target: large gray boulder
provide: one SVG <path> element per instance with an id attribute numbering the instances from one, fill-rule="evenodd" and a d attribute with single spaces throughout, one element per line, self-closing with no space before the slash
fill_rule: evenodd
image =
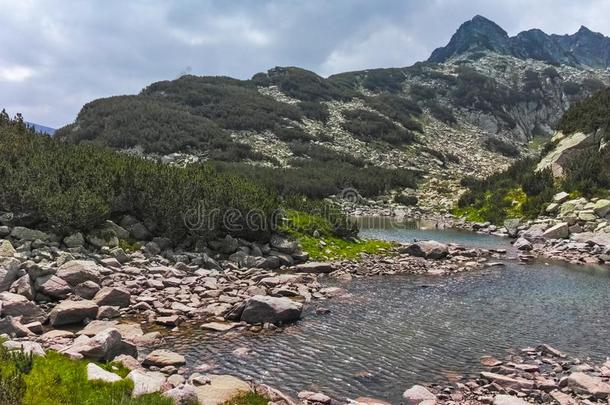
<path id="1" fill-rule="evenodd" d="M 408 254 L 412 256 L 435 260 L 445 258 L 449 254 L 449 250 L 447 245 L 436 241 L 419 241 L 403 247 L 399 250 L 402 253 Z"/>
<path id="2" fill-rule="evenodd" d="M 104 287 L 95 294 L 93 301 L 99 306 L 107 306 L 128 307 L 130 303 L 130 293 L 126 290 L 122 288 L 112 287 Z"/>
<path id="3" fill-rule="evenodd" d="M 531 251 L 533 248 L 533 244 L 526 239 L 522 237 L 520 238 L 519 238 L 515 241 L 513 246 L 519 250 L 526 251 Z"/>
<path id="4" fill-rule="evenodd" d="M 98 306 L 95 302 L 86 300 L 78 301 L 70 301 L 66 300 L 54 307 L 51 311 L 49 317 L 50 325 L 54 327 L 69 324 L 80 323 L 86 319 L 95 319 L 98 311 Z"/>
<path id="5" fill-rule="evenodd" d="M 298 264 L 295 268 L 295 272 L 304 273 L 312 273 L 316 274 L 329 273 L 334 270 L 330 263 L 320 262 L 307 262 L 309 263 Z"/>
<path id="6" fill-rule="evenodd" d="M 16 317 L 21 316 L 23 324 L 37 321 L 42 322 L 46 319 L 46 315 L 43 310 L 25 296 L 8 292 L 1 292 L 0 297 L 1 309 L 0 316 L 12 316 Z"/>
<path id="7" fill-rule="evenodd" d="M 518 397 L 509 395 L 498 395 L 494 397 L 493 405 L 531 405 L 530 403 Z"/>
<path id="8" fill-rule="evenodd" d="M 41 231 L 29 229 L 30 228 L 21 227 L 17 226 L 12 229 L 10 236 L 15 239 L 19 240 L 23 242 L 28 241 L 34 241 L 36 240 L 47 241 L 51 238 L 49 235 Z"/>
<path id="9" fill-rule="evenodd" d="M 602 218 L 603 218 L 610 213 L 610 200 L 602 199 L 601 199 L 596 202 L 594 206 L 594 210 L 595 214 Z"/>
<path id="10" fill-rule="evenodd" d="M 569 225 L 565 222 L 561 222 L 544 231 L 542 235 L 545 239 L 564 239 L 569 237 Z"/>
<path id="11" fill-rule="evenodd" d="M 246 300 L 240 319 L 250 324 L 265 323 L 269 322 L 274 323 L 284 323 L 298 320 L 301 316 L 303 305 L 287 298 L 281 297 L 274 297 L 257 295 Z"/>
<path id="12" fill-rule="evenodd" d="M 86 281 L 92 281 L 99 284 L 101 278 L 99 268 L 95 262 L 83 260 L 72 260 L 59 267 L 56 274 L 59 277 L 63 279 L 71 286 L 75 286 Z"/>
<path id="13" fill-rule="evenodd" d="M 66 348 L 63 352 L 79 354 L 86 358 L 98 361 L 111 361 L 117 356 L 122 354 L 137 357 L 137 349 L 132 345 L 124 341 L 120 332 L 115 328 L 107 328 L 91 338 L 84 336 L 79 337 L 73 346 Z"/>
<path id="14" fill-rule="evenodd" d="M 35 290 L 51 298 L 58 299 L 64 299 L 73 291 L 67 282 L 61 278 L 55 275 L 48 275 L 46 276 L 40 277 L 35 280 Z"/>

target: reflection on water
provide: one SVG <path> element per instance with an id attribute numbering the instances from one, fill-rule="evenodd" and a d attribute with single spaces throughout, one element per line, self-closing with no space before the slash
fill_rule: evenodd
<path id="1" fill-rule="evenodd" d="M 399 219 L 388 217 L 360 217 L 355 219 L 358 223 L 360 228 L 360 236 L 366 238 L 382 239 L 403 242 L 411 242 L 415 240 L 426 240 L 428 239 L 446 243 L 455 243 L 470 247 L 489 248 L 507 248 L 511 247 L 509 239 L 497 236 L 476 233 L 464 230 L 448 228 L 443 222 L 423 221 L 404 221 Z"/>
<path id="2" fill-rule="evenodd" d="M 202 363 L 216 363 L 219 367 L 215 371 L 263 381 L 281 388 L 293 394 L 301 390 L 323 391 L 338 398 L 364 396 L 372 396 L 398 403 L 403 391 L 415 383 L 447 382 L 480 370 L 478 360 L 484 353 L 502 357 L 508 349 L 547 343 L 576 356 L 589 356 L 602 361 L 610 352 L 610 277 L 607 269 L 540 263 L 525 266 L 510 261 L 505 268 L 492 268 L 476 272 L 440 278 L 421 276 L 398 276 L 358 279 L 343 285 L 353 296 L 348 300 L 332 300 L 307 307 L 302 321 L 274 335 L 252 334 L 220 337 L 199 330 L 187 336 L 169 338 L 169 342 L 173 349 L 186 354 L 189 365 L 196 366 Z M 249 347 L 253 352 L 246 358 L 235 357 L 231 352 L 239 347 Z M 314 308 L 321 304 L 332 310 L 328 316 L 315 316 Z M 463 235 L 460 241 L 467 240 L 494 245 L 498 239 L 485 242 L 477 236 Z"/>

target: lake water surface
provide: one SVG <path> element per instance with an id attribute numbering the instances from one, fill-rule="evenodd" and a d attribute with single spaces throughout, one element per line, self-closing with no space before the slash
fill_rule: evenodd
<path id="1" fill-rule="evenodd" d="M 200 331 L 185 336 L 168 338 L 174 350 L 185 354 L 190 365 L 214 362 L 219 366 L 215 371 L 258 380 L 279 387 L 293 394 L 301 390 L 322 391 L 339 399 L 371 396 L 398 403 L 404 390 L 416 383 L 446 382 L 459 375 L 466 376 L 480 370 L 479 357 L 486 354 L 504 356 L 508 349 L 548 343 L 573 355 L 601 360 L 610 354 L 610 276 L 608 268 L 575 266 L 542 262 L 524 265 L 508 260 L 506 266 L 446 277 L 414 276 L 382 276 L 356 280 L 342 284 L 352 295 L 350 299 L 315 302 L 305 312 L 302 321 L 275 334 L 249 334 L 228 338 Z M 465 232 L 409 229 L 394 229 L 366 229 L 362 234 L 394 240 L 432 239 L 483 247 L 506 247 L 508 240 Z M 247 347 L 253 351 L 247 358 L 235 357 L 231 352 L 239 347 Z M 329 315 L 315 316 L 314 309 L 319 304 L 332 310 Z"/>

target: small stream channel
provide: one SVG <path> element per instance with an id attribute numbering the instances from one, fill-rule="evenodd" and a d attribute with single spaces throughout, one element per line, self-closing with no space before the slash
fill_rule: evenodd
<path id="1" fill-rule="evenodd" d="M 403 391 L 415 383 L 447 382 L 460 376 L 467 376 L 480 370 L 479 357 L 486 354 L 504 356 L 508 349 L 547 343 L 573 355 L 602 361 L 610 352 L 610 273 L 607 268 L 538 262 L 526 265 L 507 260 L 505 268 L 493 268 L 447 277 L 413 276 L 383 276 L 356 280 L 340 285 L 352 294 L 351 298 L 313 303 L 305 313 L 302 321 L 275 334 L 216 335 L 201 331 L 168 338 L 171 349 L 185 354 L 189 364 L 214 363 L 218 366 L 214 371 L 259 380 L 294 394 L 301 390 L 321 391 L 338 398 L 368 396 L 399 403 Z M 422 229 L 411 226 L 393 226 L 362 229 L 363 236 L 395 240 L 432 239 L 475 247 L 509 247 L 508 239 L 451 230 Z M 253 352 L 242 359 L 231 354 L 238 347 L 248 347 Z M 318 304 L 331 309 L 330 315 L 316 316 L 314 310 Z"/>

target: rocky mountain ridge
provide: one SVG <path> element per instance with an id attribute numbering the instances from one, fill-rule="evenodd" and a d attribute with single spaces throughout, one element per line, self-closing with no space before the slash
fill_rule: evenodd
<path id="1" fill-rule="evenodd" d="M 522 59 L 533 59 L 556 65 L 586 66 L 596 68 L 610 68 L 610 39 L 602 34 L 594 32 L 583 26 L 575 33 L 571 35 L 550 35 L 538 29 L 533 29 L 521 32 L 511 38 L 499 25 L 477 14 L 473 19 L 462 24 L 452 38 L 447 46 L 436 49 L 432 54 L 428 61 L 439 63 L 445 62 L 454 57 L 467 53 L 491 51 L 499 54 L 512 56 Z"/>

